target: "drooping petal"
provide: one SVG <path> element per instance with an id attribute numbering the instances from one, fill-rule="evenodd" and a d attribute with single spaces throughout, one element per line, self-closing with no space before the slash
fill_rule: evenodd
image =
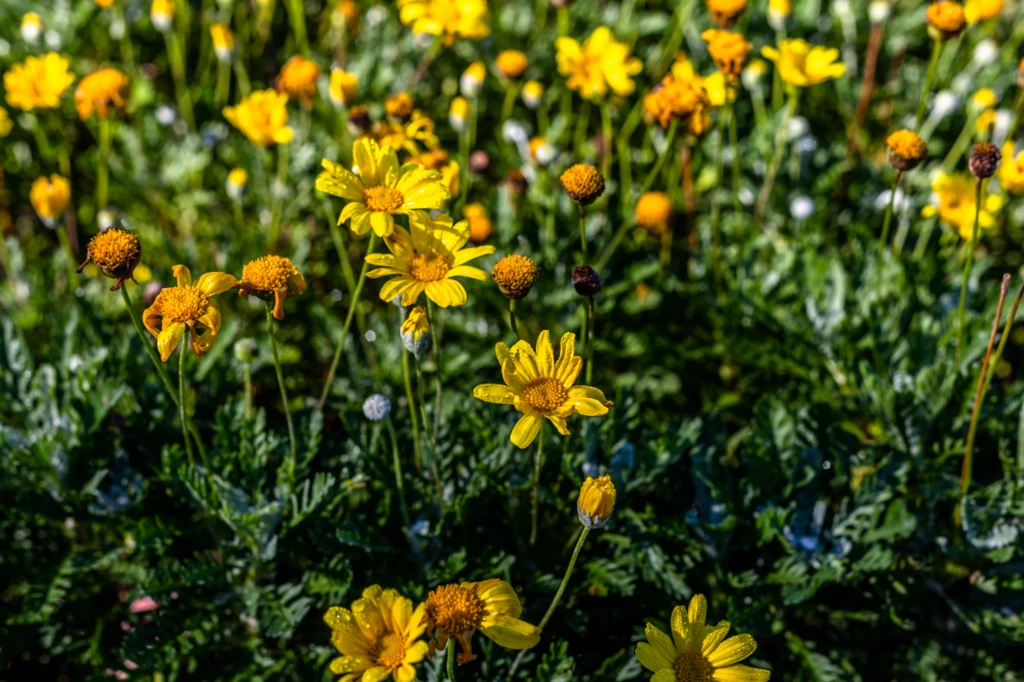
<path id="1" fill-rule="evenodd" d="M 559 434 L 565 436 L 571 434 L 568 428 L 564 417 L 552 414 L 544 415 L 555 427 Z"/>
<path id="2" fill-rule="evenodd" d="M 237 282 L 236 278 L 229 274 L 221 272 L 211 272 L 201 275 L 196 281 L 194 286 L 202 291 L 209 296 L 214 296 L 224 292 L 234 287 Z"/>
<path id="3" fill-rule="evenodd" d="M 518 421 L 512 431 L 510 438 L 511 442 L 521 449 L 526 449 L 532 444 L 541 428 L 543 418 L 536 414 L 524 414 Z"/>
<path id="4" fill-rule="evenodd" d="M 391 214 L 378 211 L 374 211 L 369 214 L 370 226 L 378 237 L 385 237 L 391 234 L 394 228 L 394 220 Z"/>
<path id="5" fill-rule="evenodd" d="M 498 579 L 492 579 L 473 584 L 472 588 L 484 603 L 487 615 L 484 620 L 485 625 L 489 617 L 500 615 L 519 618 L 522 612 L 522 607 L 518 595 L 508 582 Z"/>
<path id="6" fill-rule="evenodd" d="M 332 660 L 329 667 L 332 673 L 339 675 L 351 673 L 359 673 L 373 666 L 373 662 L 370 658 L 362 656 L 342 656 Z"/>
<path id="7" fill-rule="evenodd" d="M 162 361 L 165 362 L 169 359 L 175 348 L 180 344 L 186 329 L 186 324 L 179 322 L 164 327 L 158 336 L 158 347 Z"/>
<path id="8" fill-rule="evenodd" d="M 154 337 L 158 337 L 160 333 L 158 327 L 162 313 L 159 303 L 159 296 L 154 304 L 144 310 L 142 317 L 142 322 L 147 329 Z"/>
<path id="9" fill-rule="evenodd" d="M 416 282 L 408 277 L 400 276 L 392 279 L 385 283 L 382 288 L 380 294 L 380 298 L 385 301 L 390 301 Z"/>
<path id="10" fill-rule="evenodd" d="M 416 671 L 414 667 L 408 663 L 405 663 L 398 668 L 394 670 L 393 675 L 395 682 L 413 682 L 416 677 Z"/>
<path id="11" fill-rule="evenodd" d="M 192 282 L 190 271 L 185 265 L 179 264 L 172 267 L 172 275 L 177 279 L 177 287 L 187 287 L 191 286 Z"/>
<path id="12" fill-rule="evenodd" d="M 568 389 L 569 396 L 569 400 L 574 404 L 576 412 L 585 416 L 601 416 L 608 413 L 608 406 L 612 404 L 605 397 L 602 391 L 593 387 L 585 386 L 574 386 Z"/>
<path id="13" fill-rule="evenodd" d="M 497 616 L 489 619 L 481 628 L 482 633 L 500 646 L 505 648 L 517 650 L 528 649 L 538 644 L 541 632 L 539 628 L 522 620 L 508 616 Z"/>

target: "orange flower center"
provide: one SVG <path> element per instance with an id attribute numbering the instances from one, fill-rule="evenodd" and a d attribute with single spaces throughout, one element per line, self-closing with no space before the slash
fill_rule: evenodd
<path id="1" fill-rule="evenodd" d="M 457 584 L 451 584 L 439 587 L 429 594 L 425 602 L 425 613 L 430 622 L 446 636 L 453 637 L 474 631 L 481 625 L 485 612 L 484 603 L 475 593 Z"/>
<path id="2" fill-rule="evenodd" d="M 135 235 L 117 228 L 110 228 L 99 233 L 91 240 L 88 246 L 89 255 L 101 269 L 109 271 L 117 270 L 137 261 L 140 255 L 140 242 Z"/>
<path id="3" fill-rule="evenodd" d="M 679 655 L 676 659 L 673 665 L 673 670 L 675 674 L 675 678 L 677 682 L 710 682 L 713 678 L 714 669 L 701 653 L 684 653 Z"/>
<path id="4" fill-rule="evenodd" d="M 450 269 L 448 263 L 443 257 L 430 254 L 420 254 L 410 259 L 409 264 L 409 269 L 412 276 L 419 281 L 426 282 L 437 281 L 443 279 Z"/>
<path id="5" fill-rule="evenodd" d="M 254 260 L 244 266 L 242 274 L 242 281 L 252 288 L 264 291 L 275 291 L 286 287 L 289 279 L 292 275 L 294 267 L 290 259 L 273 255 L 269 255 Z"/>
<path id="6" fill-rule="evenodd" d="M 373 650 L 372 654 L 378 665 L 382 666 L 389 669 L 395 669 L 401 666 L 404 662 L 407 650 L 406 638 L 401 632 L 392 632 L 384 635 Z"/>
<path id="7" fill-rule="evenodd" d="M 155 303 L 164 318 L 172 322 L 179 323 L 195 322 L 208 311 L 210 303 L 209 297 L 202 291 L 195 287 L 170 287 L 161 290 Z"/>
<path id="8" fill-rule="evenodd" d="M 404 203 L 404 198 L 402 194 L 399 190 L 390 187 L 378 186 L 364 190 L 364 202 L 369 209 L 376 212 L 394 213 L 400 209 Z"/>
<path id="9" fill-rule="evenodd" d="M 522 395 L 526 402 L 531 406 L 541 412 L 551 412 L 561 407 L 568 399 L 568 391 L 560 381 L 551 377 L 542 377 L 532 381 L 524 387 Z"/>

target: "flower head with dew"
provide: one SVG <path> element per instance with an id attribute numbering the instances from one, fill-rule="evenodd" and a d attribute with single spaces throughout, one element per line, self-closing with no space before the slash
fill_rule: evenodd
<path id="1" fill-rule="evenodd" d="M 412 601 L 392 589 L 383 589 L 377 584 L 362 591 L 361 598 L 352 603 L 351 608 L 331 607 L 324 616 L 324 621 L 331 629 L 331 642 L 341 655 L 330 662 L 331 673 L 342 676 L 339 682 L 356 682 L 360 680 L 371 680 L 382 682 L 390 678 L 396 682 L 413 682 L 416 677 L 415 665 L 423 660 L 428 652 L 428 644 L 421 639 L 426 629 L 423 604 L 414 609 Z"/>
<path id="2" fill-rule="evenodd" d="M 390 401 L 384 396 L 380 394 L 373 394 L 366 399 L 363 403 L 362 408 L 364 415 L 369 421 L 377 422 L 385 419 L 390 415 L 391 409 Z"/>
<path id="3" fill-rule="evenodd" d="M 336 67 L 331 71 L 329 83 L 329 96 L 333 104 L 337 107 L 348 105 L 354 101 L 358 91 L 359 79 L 356 74 L 346 71 L 340 67 Z"/>
<path id="4" fill-rule="evenodd" d="M 215 52 L 219 61 L 223 63 L 230 63 L 234 49 L 235 42 L 235 38 L 234 34 L 229 27 L 224 24 L 215 22 L 210 25 L 210 32 Z"/>
<path id="5" fill-rule="evenodd" d="M 548 331 L 544 330 L 538 336 L 536 350 L 526 341 L 519 341 L 510 349 L 503 343 L 496 344 L 496 352 L 505 384 L 481 384 L 474 389 L 474 397 L 487 402 L 510 405 L 523 414 L 513 429 L 509 439 L 518 447 L 525 450 L 535 440 L 545 418 L 551 422 L 562 436 L 570 434 L 565 419 L 575 413 L 585 416 L 602 416 L 608 413 L 608 407 L 613 405 L 599 389 L 587 386 L 573 386 L 583 364 L 582 358 L 574 354 L 575 334 L 565 333 L 561 338 L 559 358 L 555 359 Z"/>
<path id="6" fill-rule="evenodd" d="M 965 27 L 966 18 L 963 6 L 960 3 L 944 0 L 930 4 L 926 12 L 926 17 L 929 35 L 935 40 L 947 40 L 957 37 Z"/>
<path id="7" fill-rule="evenodd" d="M 29 56 L 22 62 L 14 65 L 4 73 L 4 85 L 7 103 L 24 111 L 37 109 L 58 107 L 63 94 L 74 81 L 74 76 L 68 71 L 69 63 L 66 58 L 56 53 L 52 52 L 39 57 Z"/>
<path id="8" fill-rule="evenodd" d="M 974 24 L 994 18 L 999 17 L 1002 12 L 1004 5 L 1004 0 L 966 0 L 964 7 L 964 15 L 968 24 Z"/>
<path id="9" fill-rule="evenodd" d="M 366 273 L 369 278 L 392 277 L 381 289 L 380 298 L 387 302 L 401 295 L 401 306 L 413 305 L 424 291 L 431 301 L 442 307 L 463 305 L 467 300 L 465 288 L 454 278 L 463 277 L 486 281 L 486 273 L 478 268 L 466 265 L 471 260 L 494 252 L 494 246 L 463 247 L 469 239 L 469 226 L 465 220 L 454 224 L 450 216 L 441 213 L 435 219 L 424 213 L 417 212 L 410 215 L 410 230 L 397 226 L 384 242 L 391 254 L 368 254 L 366 261 L 377 268 Z"/>
<path id="10" fill-rule="evenodd" d="M 967 174 L 948 175 L 940 172 L 932 183 L 933 203 L 922 208 L 922 217 L 938 216 L 942 222 L 956 229 L 964 239 L 970 239 L 972 235 L 976 210 L 975 193 L 975 180 Z M 1003 200 L 998 194 L 989 194 L 982 197 L 982 205 L 978 217 L 980 229 L 991 229 L 995 224 L 994 214 L 1002 208 Z"/>
<path id="11" fill-rule="evenodd" d="M 708 29 L 701 34 L 702 39 L 707 43 L 709 52 L 717 67 L 731 82 L 735 82 L 741 73 L 747 57 L 752 48 L 751 44 L 746 41 L 742 34 L 724 30 Z"/>
<path id="12" fill-rule="evenodd" d="M 44 176 L 36 179 L 31 186 L 29 198 L 32 205 L 39 217 L 48 225 L 52 226 L 57 218 L 65 211 L 70 200 L 70 182 L 62 176 L 57 174 L 53 174 L 48 177 Z"/>
<path id="13" fill-rule="evenodd" d="M 539 642 L 541 632 L 539 628 L 520 619 L 522 608 L 517 594 L 508 583 L 499 579 L 492 579 L 484 581 L 442 585 L 430 592 L 424 604 L 424 618 L 427 625 L 431 652 L 445 649 L 450 638 L 455 638 L 462 650 L 457 656 L 458 663 L 468 663 L 476 658 L 472 651 L 472 638 L 477 630 L 500 646 L 508 649 L 521 650 L 531 648 Z"/>
<path id="14" fill-rule="evenodd" d="M 266 301 L 274 300 L 273 314 L 276 320 L 284 319 L 284 300 L 303 293 L 306 289 L 306 283 L 303 276 L 289 258 L 272 255 L 267 255 L 249 262 L 243 267 L 242 276 L 234 285 L 239 291 L 239 295 L 254 295 Z"/>
<path id="15" fill-rule="evenodd" d="M 451 45 L 457 37 L 470 40 L 479 40 L 489 35 L 490 31 L 487 23 L 489 12 L 486 0 L 398 0 L 399 16 L 402 23 L 411 27 L 414 33 L 441 36 L 445 45 Z"/>
<path id="16" fill-rule="evenodd" d="M 608 475 L 597 478 L 587 477 L 580 489 L 577 503 L 578 519 L 589 531 L 603 527 L 611 517 L 616 499 L 616 488 Z"/>
<path id="17" fill-rule="evenodd" d="M 905 129 L 894 132 L 887 137 L 886 142 L 888 149 L 888 156 L 890 164 L 899 171 L 908 171 L 918 166 L 927 156 L 927 146 L 917 133 Z"/>
<path id="18" fill-rule="evenodd" d="M 556 39 L 556 59 L 559 72 L 566 77 L 568 88 L 576 91 L 585 99 L 605 98 L 609 92 L 625 96 L 633 93 L 635 85 L 632 77 L 640 73 L 643 68 L 642 61 L 631 56 L 629 45 L 616 41 L 609 27 L 600 26 L 581 44 L 572 38 L 563 36 Z"/>
<path id="19" fill-rule="evenodd" d="M 81 119 L 85 120 L 91 117 L 94 113 L 103 118 L 107 118 L 114 113 L 124 110 L 128 97 L 129 81 L 126 75 L 114 68 L 103 68 L 85 77 L 79 82 L 74 95 L 77 110 Z"/>
<path id="20" fill-rule="evenodd" d="M 531 258 L 518 254 L 509 254 L 497 261 L 492 270 L 491 277 L 503 295 L 511 299 L 520 299 L 525 297 L 536 283 L 539 277 L 540 269 Z"/>
<path id="21" fill-rule="evenodd" d="M 288 95 L 269 89 L 251 93 L 235 106 L 224 108 L 222 112 L 228 122 L 240 131 L 254 144 L 261 147 L 266 147 L 272 144 L 289 144 L 294 136 L 294 130 L 288 126 L 288 113 L 287 109 Z"/>
<path id="22" fill-rule="evenodd" d="M 687 132 L 698 135 L 706 129 L 708 122 L 707 111 L 711 104 L 705 85 L 705 80 L 695 71 L 691 62 L 684 56 L 680 56 L 674 64 L 671 70 L 654 89 L 643 98 L 644 111 L 662 127 L 667 128 L 673 120 L 677 120 Z"/>
<path id="23" fill-rule="evenodd" d="M 774 62 L 779 75 L 787 84 L 797 87 L 809 87 L 845 75 L 845 65 L 836 61 L 839 55 L 838 49 L 813 46 L 801 39 L 783 40 L 777 47 L 766 46 L 762 50 L 762 55 L 767 59 Z"/>
<path id="24" fill-rule="evenodd" d="M 115 284 L 111 287 L 111 291 L 119 289 L 126 280 L 134 281 L 133 274 L 141 259 L 142 249 L 141 242 L 135 234 L 118 227 L 109 227 L 93 237 L 87 245 L 85 261 L 75 271 L 81 273 L 90 262 L 95 263 L 106 276 L 115 279 Z"/>
<path id="25" fill-rule="evenodd" d="M 727 637 L 731 625 L 726 621 L 720 621 L 714 626 L 706 624 L 707 601 L 702 594 L 693 596 L 687 608 L 676 606 L 671 615 L 671 636 L 649 623 L 646 627 L 646 641 L 637 645 L 635 652 L 637 658 L 643 666 L 653 673 L 652 682 L 767 682 L 770 678 L 770 671 L 739 664 L 756 650 L 756 641 L 748 634 Z"/>
<path id="26" fill-rule="evenodd" d="M 340 214 L 338 224 L 351 220 L 351 230 L 358 235 L 366 234 L 371 228 L 379 237 L 388 237 L 395 229 L 394 214 L 402 214 L 427 220 L 425 210 L 441 208 L 450 195 L 443 183 L 441 173 L 413 164 L 399 165 L 397 156 L 390 146 L 380 147 L 375 141 L 363 138 L 353 144 L 354 169 L 350 171 L 326 159 L 322 161 L 324 169 L 316 180 L 316 189 L 349 201 Z"/>
<path id="27" fill-rule="evenodd" d="M 172 271 L 177 280 L 177 286 L 162 288 L 153 303 L 143 314 L 143 324 L 157 340 L 161 359 L 166 362 L 180 342 L 187 330 L 191 333 L 190 344 L 196 355 L 200 357 L 211 348 L 222 323 L 221 312 L 213 297 L 232 288 L 237 283 L 234 276 L 221 272 L 206 273 L 193 282 L 189 269 L 183 265 L 175 265 Z M 156 327 L 161 322 L 161 328 Z"/>
<path id="28" fill-rule="evenodd" d="M 418 358 L 430 348 L 432 341 L 432 331 L 425 310 L 419 306 L 415 306 L 409 313 L 406 319 L 401 326 L 400 331 L 403 344 L 408 351 Z"/>
<path id="29" fill-rule="evenodd" d="M 1008 192 L 1015 195 L 1024 195 L 1024 149 L 1014 155 L 1015 148 L 1013 142 L 1005 142 L 1002 149 L 1003 159 L 999 169 L 999 184 Z"/>
<path id="30" fill-rule="evenodd" d="M 709 12 L 713 21 L 724 28 L 730 28 L 737 23 L 739 17 L 746 8 L 747 4 L 747 0 L 708 0 L 707 4 Z"/>
<path id="31" fill-rule="evenodd" d="M 320 69 L 314 62 L 299 55 L 295 55 L 290 58 L 281 69 L 277 79 L 277 89 L 292 98 L 296 98 L 307 107 L 311 106 L 313 98 L 316 96 L 317 80 L 320 74 Z"/>
<path id="32" fill-rule="evenodd" d="M 576 164 L 565 170 L 559 179 L 564 192 L 575 202 L 583 206 L 589 205 L 596 201 L 605 191 L 605 180 L 597 168 L 589 164 Z"/>

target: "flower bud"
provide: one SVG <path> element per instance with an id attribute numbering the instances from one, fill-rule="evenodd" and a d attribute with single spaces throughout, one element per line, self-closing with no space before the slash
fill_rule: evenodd
<path id="1" fill-rule="evenodd" d="M 153 25 L 159 33 L 164 33 L 170 31 L 173 25 L 174 12 L 175 8 L 173 0 L 154 0 L 151 6 L 150 14 Z"/>
<path id="2" fill-rule="evenodd" d="M 42 30 L 42 22 L 40 16 L 33 12 L 28 12 L 23 17 L 20 27 L 20 31 L 23 38 L 26 42 L 33 43 L 37 42 L 39 36 Z"/>
<path id="3" fill-rule="evenodd" d="M 605 180 L 596 167 L 588 164 L 575 164 L 569 168 L 562 174 L 560 181 L 563 189 L 569 197 L 582 206 L 590 205 L 601 196 L 605 189 Z"/>
<path id="4" fill-rule="evenodd" d="M 88 242 L 86 259 L 75 272 L 80 273 L 90 261 L 96 263 L 105 275 L 116 280 L 115 285 L 111 287 L 112 291 L 119 289 L 122 284 L 129 279 L 133 279 L 133 274 L 141 259 L 141 243 L 136 235 L 119 227 L 113 226 L 99 232 Z"/>
<path id="5" fill-rule="evenodd" d="M 359 136 L 364 134 L 370 130 L 372 123 L 366 106 L 354 106 L 349 108 L 347 119 L 347 127 L 350 133 L 355 136 Z"/>
<path id="6" fill-rule="evenodd" d="M 225 185 L 226 192 L 231 199 L 238 200 L 243 196 L 248 180 L 248 172 L 241 168 L 234 168 L 229 173 Z"/>
<path id="7" fill-rule="evenodd" d="M 517 254 L 510 254 L 500 259 L 493 268 L 491 273 L 492 279 L 498 286 L 502 294 L 510 299 L 520 299 L 526 296 L 539 277 L 540 269 L 530 258 Z"/>
<path id="8" fill-rule="evenodd" d="M 452 100 L 449 113 L 449 122 L 453 130 L 458 133 L 463 133 L 466 129 L 466 122 L 469 111 L 469 101 L 462 97 L 457 97 Z"/>
<path id="9" fill-rule="evenodd" d="M 223 63 L 230 63 L 234 48 L 235 40 L 233 32 L 226 25 L 219 23 L 213 23 L 210 27 L 211 37 L 216 55 L 219 61 Z"/>
<path id="10" fill-rule="evenodd" d="M 598 293 L 601 289 L 601 280 L 599 274 L 589 265 L 583 264 L 575 267 L 571 277 L 573 285 L 579 295 L 590 297 Z"/>
<path id="11" fill-rule="evenodd" d="M 460 79 L 460 90 L 462 95 L 467 98 L 475 98 L 479 93 L 486 75 L 486 68 L 483 62 L 478 61 L 473 63 L 465 70 Z"/>
<path id="12" fill-rule="evenodd" d="M 535 109 L 539 105 L 544 93 L 544 88 L 542 84 L 537 81 L 529 81 L 523 86 L 522 93 L 522 98 L 524 103 L 528 108 Z"/>
<path id="13" fill-rule="evenodd" d="M 969 169 L 976 180 L 986 179 L 992 176 L 995 172 L 1002 157 L 1001 153 L 995 145 L 985 142 L 974 144 L 972 154 L 969 161 Z"/>
<path id="14" fill-rule="evenodd" d="M 613 512 L 616 498 L 616 489 L 609 476 L 603 476 L 597 479 L 588 477 L 581 487 L 577 503 L 578 517 L 581 523 L 589 530 L 601 528 L 606 524 Z"/>
<path id="15" fill-rule="evenodd" d="M 401 326 L 401 336 L 405 349 L 418 358 L 430 349 L 432 342 L 432 332 L 424 308 L 417 306 L 410 311 L 408 316 Z"/>
<path id="16" fill-rule="evenodd" d="M 918 166 L 927 155 L 927 146 L 916 132 L 908 130 L 900 130 L 889 135 L 886 141 L 888 149 L 888 158 L 891 165 L 899 171 L 908 171 Z"/>
<path id="17" fill-rule="evenodd" d="M 930 4 L 927 10 L 926 17 L 928 24 L 928 32 L 933 40 L 947 40 L 957 37 L 964 28 L 966 21 L 964 10 L 960 3 L 944 0 Z"/>

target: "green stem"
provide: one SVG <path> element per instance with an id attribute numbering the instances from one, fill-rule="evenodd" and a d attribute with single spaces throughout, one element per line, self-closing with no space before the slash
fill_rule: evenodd
<path id="1" fill-rule="evenodd" d="M 500 122 L 504 122 L 511 116 L 513 108 L 518 92 L 518 86 L 513 82 L 507 82 L 505 90 L 505 96 L 502 107 L 501 112 Z"/>
<path id="2" fill-rule="evenodd" d="M 595 309 L 593 296 L 588 296 L 588 338 L 586 341 L 586 381 L 587 385 L 591 385 L 592 381 L 593 366 L 594 340 L 596 327 L 595 320 Z"/>
<path id="3" fill-rule="evenodd" d="M 547 611 L 537 627 L 542 630 L 546 626 L 556 609 L 566 588 L 571 576 L 580 553 L 590 531 L 584 527 L 575 546 L 573 553 L 562 580 L 556 593 Z"/>
<path id="4" fill-rule="evenodd" d="M 178 380 L 178 402 L 182 434 L 188 460 L 190 466 L 194 466 L 194 461 L 192 449 L 189 438 L 188 427 L 188 418 L 186 412 L 185 379 L 184 370 L 184 360 L 188 346 L 188 334 L 182 336 L 182 341 L 179 353 Z"/>
<path id="5" fill-rule="evenodd" d="M 97 168 L 96 203 L 97 212 L 105 210 L 108 198 L 109 176 L 109 157 L 111 150 L 111 138 L 110 121 L 108 117 L 101 116 L 99 120 L 99 156 Z"/>
<path id="6" fill-rule="evenodd" d="M 432 452 L 436 455 L 439 436 L 440 415 L 442 391 L 442 376 L 441 357 L 439 348 L 440 342 L 440 331 L 434 322 L 433 303 L 428 299 L 426 308 L 429 325 L 433 335 L 431 347 L 432 356 L 435 366 L 435 402 L 432 443 Z"/>
<path id="7" fill-rule="evenodd" d="M 922 92 L 917 106 L 915 122 L 914 132 L 918 132 L 923 121 L 923 117 L 928 96 L 933 85 L 935 77 L 941 49 L 943 44 L 941 40 L 934 40 L 929 64 L 926 76 L 924 88 Z"/>
<path id="8" fill-rule="evenodd" d="M 286 5 L 294 36 L 297 44 L 298 50 L 303 56 L 308 55 L 309 51 L 304 10 L 304 5 L 303 0 L 288 0 Z"/>
<path id="9" fill-rule="evenodd" d="M 730 146 L 732 153 L 731 167 L 732 173 L 732 187 L 734 210 L 738 219 L 742 212 L 742 205 L 740 201 L 741 174 L 740 165 L 740 151 L 738 145 L 738 126 L 734 102 L 727 102 L 727 108 L 729 119 L 729 128 Z"/>
<path id="10" fill-rule="evenodd" d="M 642 186 L 641 195 L 649 191 L 668 157 L 672 154 L 673 144 L 676 137 L 679 123 L 677 119 L 673 119 L 668 130 L 665 146 L 645 180 Z"/>
<path id="11" fill-rule="evenodd" d="M 413 433 L 414 451 L 414 463 L 418 472 L 422 473 L 423 469 L 419 423 L 415 398 L 412 388 L 409 355 L 409 351 L 403 347 L 402 354 L 402 365 L 404 386 L 410 415 L 411 425 Z"/>
<path id="12" fill-rule="evenodd" d="M 763 213 L 773 187 L 787 139 L 787 130 L 789 123 L 796 111 L 799 98 L 799 89 L 791 88 L 784 113 L 778 129 L 774 151 L 766 175 L 765 179 L 758 197 L 755 209 L 755 220 L 759 225 L 763 219 Z"/>
<path id="13" fill-rule="evenodd" d="M 455 660 L 455 651 L 456 641 L 454 637 L 450 637 L 448 641 L 446 655 L 447 678 L 449 682 L 454 682 L 455 680 L 454 670 Z"/>
<path id="14" fill-rule="evenodd" d="M 286 418 L 289 436 L 290 446 L 289 475 L 291 480 L 294 484 L 296 471 L 297 449 L 296 440 L 286 387 L 280 361 L 274 326 L 274 319 L 272 313 L 271 305 L 268 303 L 265 310 L 266 314 L 267 331 L 271 347 L 273 361 L 280 390 L 283 408 Z"/>
<path id="15" fill-rule="evenodd" d="M 956 354 L 956 370 L 959 371 L 962 351 L 963 330 L 966 294 L 970 271 L 973 263 L 975 250 L 978 237 L 982 184 L 980 180 L 976 180 L 975 197 L 976 205 L 975 218 L 970 242 L 965 256 L 958 310 L 958 320 Z"/>
<path id="16" fill-rule="evenodd" d="M 446 512 L 446 508 L 442 486 L 437 466 L 437 458 L 435 450 L 427 453 L 429 455 L 428 459 L 431 475 L 434 480 L 440 508 L 443 516 Z M 425 429 L 429 423 L 424 396 L 423 389 L 424 381 L 418 357 L 416 363 L 417 393 L 421 419 Z"/>
<path id="17" fill-rule="evenodd" d="M 1024 295 L 1024 286 L 1022 286 L 1018 294 L 1012 307 L 995 354 L 992 356 L 991 365 L 993 369 L 993 373 L 998 366 L 1005 347 L 1010 335 L 1017 311 Z M 986 393 L 991 382 L 993 374 L 986 375 L 982 396 Z"/>
<path id="18" fill-rule="evenodd" d="M 517 339 L 522 339 L 517 322 L 515 309 L 516 305 L 516 299 L 509 299 L 510 325 L 511 330 Z"/>
<path id="19" fill-rule="evenodd" d="M 185 74 L 185 62 L 181 47 L 176 32 L 172 29 L 164 33 L 172 75 L 174 82 L 177 101 L 180 114 L 193 132 L 196 128 L 190 95 Z"/>
<path id="20" fill-rule="evenodd" d="M 1014 117 L 1008 131 L 1006 141 L 1015 144 L 1016 142 L 1016 137 L 1022 115 L 1024 115 L 1024 89 L 1021 89 L 1016 102 Z"/>
<path id="21" fill-rule="evenodd" d="M 278 163 L 274 182 L 271 188 L 272 214 L 271 225 L 268 242 L 268 252 L 276 253 L 282 217 L 282 205 L 287 179 L 289 163 L 288 145 L 277 145 Z"/>
<path id="22" fill-rule="evenodd" d="M 537 442 L 532 480 L 531 525 L 531 530 L 529 543 L 532 547 L 536 543 L 538 520 L 538 498 L 539 480 L 543 461 L 544 429 L 542 425 L 536 437 Z"/>
<path id="23" fill-rule="evenodd" d="M 600 108 L 602 127 L 602 174 L 606 180 L 611 177 L 612 155 L 612 149 L 614 148 L 613 129 L 609 106 L 606 101 L 602 101 Z"/>
<path id="24" fill-rule="evenodd" d="M 217 80 L 215 90 L 215 100 L 216 106 L 219 110 L 227 101 L 229 92 L 231 67 L 229 62 L 218 61 L 218 69 Z"/>
<path id="25" fill-rule="evenodd" d="M 588 257 L 588 253 L 585 223 L 585 207 L 581 204 L 577 204 L 578 208 L 579 222 L 579 230 L 582 258 L 581 263 L 586 264 Z"/>
<path id="26" fill-rule="evenodd" d="M 891 188 L 890 196 L 885 213 L 883 222 L 883 226 L 879 243 L 878 260 L 878 268 L 876 284 L 881 284 L 881 278 L 882 260 L 885 249 L 887 248 L 894 203 L 898 185 L 902 175 L 902 171 L 897 170 Z"/>
<path id="27" fill-rule="evenodd" d="M 719 110 L 716 124 L 717 132 L 717 141 L 714 160 L 716 184 L 712 194 L 711 207 L 712 253 L 713 272 L 716 288 L 720 288 L 721 284 L 720 233 L 720 197 L 724 176 L 724 124 L 725 110 Z"/>
<path id="28" fill-rule="evenodd" d="M 252 387 L 251 368 L 250 363 L 246 362 L 243 365 L 243 372 L 245 397 L 244 406 L 244 417 L 246 422 L 251 421 L 252 413 Z"/>
<path id="29" fill-rule="evenodd" d="M 407 528 L 411 525 L 404 495 L 403 473 L 399 453 L 397 436 L 390 416 L 388 416 L 385 421 L 390 436 L 392 447 L 393 468 L 399 497 L 400 507 L 404 525 Z"/>

